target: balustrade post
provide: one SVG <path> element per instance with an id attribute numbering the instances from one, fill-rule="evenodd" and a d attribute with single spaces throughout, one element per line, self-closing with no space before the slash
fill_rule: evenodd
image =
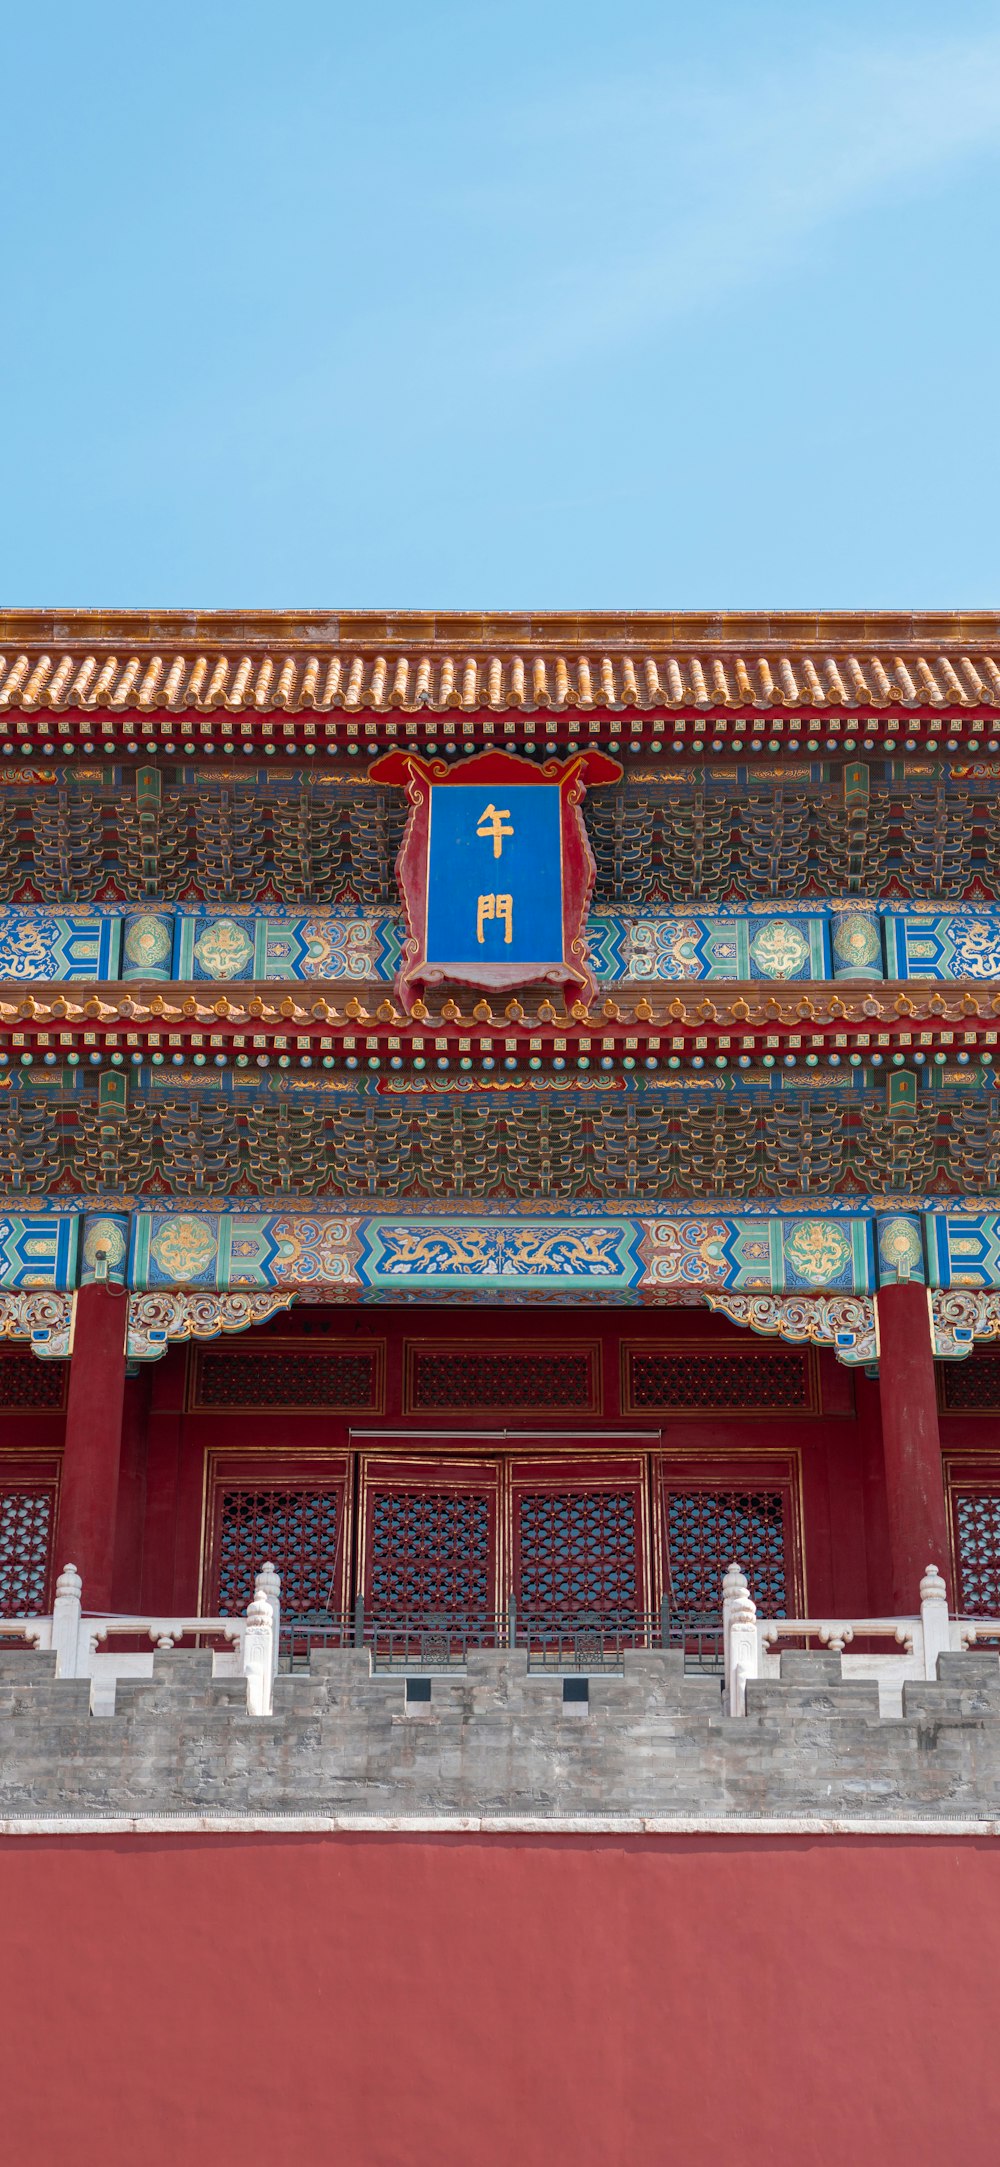
<path id="1" fill-rule="evenodd" d="M 722 1586 L 722 1625 L 726 1702 L 728 1708 L 730 1696 L 729 1682 L 730 1678 L 730 1630 L 734 1604 L 741 1591 L 747 1590 L 748 1585 L 738 1561 L 733 1560 L 725 1573 Z"/>
<path id="2" fill-rule="evenodd" d="M 924 1676 L 928 1679 L 936 1679 L 938 1655 L 950 1651 L 951 1637 L 946 1585 L 937 1567 L 931 1564 L 920 1583 L 920 1597 L 924 1666 Z"/>
<path id="3" fill-rule="evenodd" d="M 247 1610 L 243 1646 L 243 1664 L 246 1681 L 248 1714 L 259 1717 L 272 1714 L 273 1661 L 273 1617 L 269 1597 L 257 1590 Z"/>
<path id="4" fill-rule="evenodd" d="M 82 1609 L 82 1580 L 74 1565 L 68 1562 L 57 1579 L 52 1617 L 52 1646 L 56 1653 L 56 1677 L 72 1678 L 78 1675 L 79 1647 Z"/>
<path id="5" fill-rule="evenodd" d="M 255 1597 L 262 1596 L 269 1604 L 272 1621 L 272 1675 L 277 1675 L 280 1650 L 280 1577 L 271 1561 L 266 1561 L 255 1577 Z"/>
<path id="6" fill-rule="evenodd" d="M 745 1714 L 745 1681 L 758 1675 L 757 1611 L 750 1595 L 746 1577 L 735 1562 L 726 1573 L 723 1586 L 724 1653 L 726 1702 L 728 1713 L 733 1716 Z"/>
<path id="7" fill-rule="evenodd" d="M 879 1346 L 879 1381 L 886 1496 L 890 1542 L 893 1611 L 902 1616 L 912 1612 L 913 1596 L 929 1557 L 947 1561 L 949 1551 L 928 1289 L 911 1281 L 883 1287 L 876 1297 Z"/>
<path id="8" fill-rule="evenodd" d="M 507 1611 L 507 1648 L 512 1651 L 516 1645 L 517 1613 L 515 1596 L 511 1593 L 508 1598 Z"/>

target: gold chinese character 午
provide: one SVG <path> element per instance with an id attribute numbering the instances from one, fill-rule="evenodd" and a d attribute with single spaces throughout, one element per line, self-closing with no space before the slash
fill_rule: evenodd
<path id="1" fill-rule="evenodd" d="M 477 942 L 484 945 L 484 925 L 490 920 L 502 922 L 504 928 L 504 943 L 511 944 L 513 937 L 512 925 L 513 903 L 512 895 L 507 894 L 484 894 L 479 896 L 477 910 Z"/>
<path id="2" fill-rule="evenodd" d="M 502 840 L 513 836 L 514 830 L 513 825 L 505 826 L 504 823 L 510 821 L 510 809 L 498 809 L 490 802 L 481 815 L 476 830 L 477 836 L 484 839 L 492 839 L 494 859 L 499 859 L 502 854 Z"/>

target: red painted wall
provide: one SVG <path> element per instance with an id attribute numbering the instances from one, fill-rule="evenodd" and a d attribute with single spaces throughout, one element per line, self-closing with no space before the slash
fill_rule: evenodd
<path id="1" fill-rule="evenodd" d="M 0 2126 L 7 2160 L 93 2167 L 327 2167 L 630 2167 L 633 2162 L 752 2167 L 994 2167 L 1000 2098 L 995 2016 L 1000 1953 L 1000 1846 L 985 1839 L 396 1837 L 361 1835 L 14 1839 L 0 1845 L 5 1994 L 0 2039 Z"/>

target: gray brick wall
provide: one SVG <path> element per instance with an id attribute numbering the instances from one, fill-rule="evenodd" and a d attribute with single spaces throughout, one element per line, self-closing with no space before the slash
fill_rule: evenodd
<path id="1" fill-rule="evenodd" d="M 53 1657 L 0 1650 L 0 1815 L 162 1812 L 256 1812 L 572 1816 L 597 1814 L 694 1815 L 955 1816 L 1000 1812 L 1000 1661 L 986 1652 L 941 1657 L 937 1681 L 906 1685 L 902 1720 L 880 1717 L 877 1686 L 843 1681 L 839 1656 L 784 1654 L 780 1678 L 749 1684 L 745 1718 L 724 1716 L 717 1682 L 684 1678 L 680 1655 L 641 1652 L 626 1656 L 624 1677 L 592 1677 L 588 1703 L 564 1703 L 561 1678 L 528 1675 L 524 1653 L 471 1653 L 464 1673 L 434 1678 L 430 1702 L 407 1702 L 403 1677 L 371 1676 L 367 1651 L 314 1653 L 310 1672 L 276 1680 L 274 1714 L 263 1720 L 247 1716 L 243 1680 L 212 1680 L 210 1653 L 157 1653 L 151 1682 L 119 1683 L 114 1716 L 91 1716 L 87 1681 L 56 1681 Z"/>

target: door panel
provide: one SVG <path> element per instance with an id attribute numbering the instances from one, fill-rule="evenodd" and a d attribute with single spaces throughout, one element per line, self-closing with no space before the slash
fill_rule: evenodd
<path id="1" fill-rule="evenodd" d="M 56 1512 L 57 1482 L 54 1471 L 36 1472 L 14 1462 L 7 1470 L 0 1461 L 0 1616 L 7 1618 L 44 1614 L 48 1610 L 52 1567 L 52 1546 Z"/>
<path id="2" fill-rule="evenodd" d="M 800 1615 L 801 1585 L 797 1470 L 785 1454 L 769 1458 L 764 1454 L 742 1464 L 738 1458 L 707 1470 L 704 1465 L 673 1463 L 665 1457 L 659 1467 L 660 1531 L 664 1597 L 670 1616 L 676 1619 L 721 1615 L 723 1576 L 733 1561 L 745 1571 L 753 1599 L 764 1616 Z"/>
<path id="3" fill-rule="evenodd" d="M 214 1454 L 209 1471 L 207 1607 L 230 1615 L 246 1608 L 256 1571 L 270 1557 L 281 1575 L 285 1618 L 348 1610 L 360 1594 L 366 1616 L 390 1624 L 420 1618 L 487 1621 L 514 1597 L 518 1615 L 610 1620 L 656 1611 L 662 1594 L 672 1618 L 711 1616 L 720 1611 L 722 1576 L 735 1557 L 746 1572 L 754 1599 L 766 1615 L 801 1614 L 802 1590 L 798 1465 L 795 1453 L 684 1457 L 585 1453 L 557 1459 L 547 1454 L 396 1453 L 383 1450 L 359 1456 L 356 1560 L 351 1567 L 351 1487 L 349 1459 L 312 1464 L 268 1456 L 266 1475 L 259 1460 Z M 1000 1608 L 1000 1482 L 995 1511 L 996 1608 Z"/>
<path id="4" fill-rule="evenodd" d="M 219 1454 L 211 1469 L 208 1570 L 206 1577 L 211 1611 L 222 1616 L 244 1612 L 253 1594 L 255 1575 L 266 1561 L 272 1562 L 280 1575 L 282 1612 L 285 1619 L 337 1613 L 346 1605 L 345 1576 L 349 1529 L 349 1471 L 346 1459 L 314 1465 L 270 1456 L 266 1475 L 257 1464 Z"/>
<path id="5" fill-rule="evenodd" d="M 585 1615 L 606 1620 L 648 1609 L 646 1491 L 642 1460 L 624 1458 L 616 1463 L 513 1462 L 511 1470 L 511 1581 L 519 1614 Z"/>
<path id="6" fill-rule="evenodd" d="M 497 1461 L 467 1463 L 449 1459 L 408 1462 L 372 1456 L 363 1462 L 361 1583 L 367 1614 L 390 1623 L 417 1616 L 483 1619 L 498 1608 L 498 1515 L 500 1471 Z"/>
<path id="7" fill-rule="evenodd" d="M 948 1492 L 953 1547 L 956 1612 L 963 1617 L 1000 1617 L 1000 1468 L 983 1469 L 949 1477 Z"/>

